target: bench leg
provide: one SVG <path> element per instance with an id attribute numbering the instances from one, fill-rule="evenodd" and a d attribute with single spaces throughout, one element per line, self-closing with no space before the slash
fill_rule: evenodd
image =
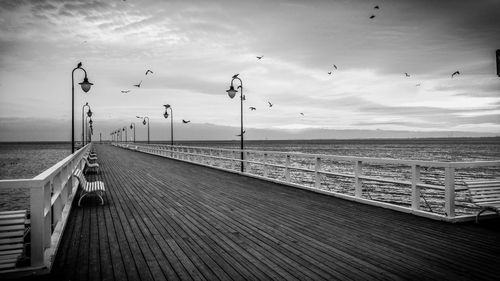
<path id="1" fill-rule="evenodd" d="M 478 212 L 477 216 L 476 217 L 476 223 L 480 222 L 479 221 L 479 218 L 480 214 L 484 212 L 490 210 L 488 211 L 493 211 L 498 215 L 500 216 L 500 214 L 498 210 L 495 208 L 487 207 L 485 208 L 484 208 Z"/>
<path id="2" fill-rule="evenodd" d="M 81 201 L 84 197 L 88 195 L 90 193 L 84 193 L 84 194 L 80 196 L 78 203 L 79 208 L 81 205 Z"/>

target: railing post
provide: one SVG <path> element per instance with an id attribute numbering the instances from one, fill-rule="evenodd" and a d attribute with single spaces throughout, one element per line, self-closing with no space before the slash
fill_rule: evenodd
<path id="1" fill-rule="evenodd" d="M 263 165 L 263 169 L 264 177 L 267 177 L 268 175 L 268 165 L 267 167 L 268 154 L 266 153 L 264 153 Z"/>
<path id="2" fill-rule="evenodd" d="M 53 186 L 53 182 L 51 181 L 47 183 L 46 184 L 44 188 L 43 208 L 44 226 L 44 239 L 43 243 L 44 249 L 45 251 L 45 248 L 49 248 L 51 243 L 52 225 L 52 214 L 51 201 Z"/>
<path id="3" fill-rule="evenodd" d="M 251 169 L 251 164 L 248 162 L 250 158 L 250 152 L 248 151 L 246 151 L 245 156 L 245 172 L 246 172 L 250 173 Z"/>
<path id="4" fill-rule="evenodd" d="M 362 161 L 357 160 L 355 163 L 354 171 L 355 173 L 355 197 L 357 197 L 361 198 L 362 196 L 362 179 L 359 177 L 362 176 Z"/>
<path id="5" fill-rule="evenodd" d="M 286 155 L 285 172 L 285 178 L 287 182 L 290 182 L 290 168 L 289 170 L 290 164 L 290 155 Z"/>
<path id="6" fill-rule="evenodd" d="M 235 161 L 236 158 L 235 151 L 233 151 L 231 152 L 232 156 L 231 158 L 233 159 L 231 162 L 231 170 L 234 170 L 235 168 L 236 159 Z"/>
<path id="7" fill-rule="evenodd" d="M 454 188 L 455 181 L 455 177 L 454 173 L 455 169 L 454 167 L 446 167 L 445 170 L 445 212 L 447 217 L 451 217 L 451 218 L 455 216 L 455 186 Z"/>
<path id="8" fill-rule="evenodd" d="M 321 181 L 320 172 L 319 174 L 321 167 L 321 158 L 317 157 L 315 161 L 315 174 L 314 172 L 315 178 L 315 188 L 320 189 L 321 187 Z"/>
<path id="9" fill-rule="evenodd" d="M 412 210 L 419 210 L 420 208 L 420 201 L 421 191 L 419 186 L 418 188 L 418 184 L 420 181 L 420 166 L 418 165 L 413 165 L 411 166 L 412 172 L 412 182 L 411 180 L 412 193 L 411 202 L 412 200 L 411 206 Z"/>
<path id="10" fill-rule="evenodd" d="M 44 221 L 45 223 L 44 214 L 44 186 L 38 186 L 30 188 L 30 230 L 31 252 L 31 266 L 40 266 L 44 264 L 44 228 L 45 230 Z"/>

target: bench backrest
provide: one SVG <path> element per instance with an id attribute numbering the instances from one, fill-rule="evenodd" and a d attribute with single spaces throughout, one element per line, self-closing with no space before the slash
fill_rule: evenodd
<path id="1" fill-rule="evenodd" d="M 474 203 L 481 206 L 493 204 L 500 204 L 500 181 L 475 181 L 473 182 L 465 182 L 470 192 L 471 197 Z"/>
<path id="2" fill-rule="evenodd" d="M 8 211 L 0 212 L 0 270 L 10 269 L 15 267 L 18 259 L 23 256 L 24 246 L 24 238 L 26 229 L 27 217 L 27 213 L 26 209 L 21 211 Z"/>
<path id="3" fill-rule="evenodd" d="M 87 184 L 87 181 L 84 176 L 82 170 L 78 169 L 75 169 L 73 176 L 75 176 L 78 180 L 80 184 L 84 189 Z"/>

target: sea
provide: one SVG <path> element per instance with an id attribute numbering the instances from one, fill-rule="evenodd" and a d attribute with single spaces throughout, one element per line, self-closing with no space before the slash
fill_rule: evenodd
<path id="1" fill-rule="evenodd" d="M 313 154 L 383 158 L 430 161 L 483 161 L 500 160 L 500 136 L 491 138 L 448 138 L 408 139 L 373 139 L 339 140 L 255 140 L 245 141 L 245 149 L 265 151 L 298 152 Z M 34 177 L 71 154 L 71 145 L 67 142 L 22 142 L 20 143 L 0 143 L 0 180 L 11 179 L 26 179 Z M 0 211 L 23 209 L 29 209 L 29 190 L 25 189 L 14 190 L 8 189 L 0 189 Z M 176 145 L 225 148 L 239 148 L 239 141 L 177 141 Z M 460 176 L 462 179 L 489 178 L 500 178 L 500 170 L 495 168 L 477 172 L 475 170 Z M 384 191 L 384 186 L 374 186 L 367 196 L 372 197 L 382 196 L 381 201 L 391 202 L 391 195 Z M 424 200 L 427 206 L 431 212 L 433 204 L 438 206 L 443 205 L 432 197 L 442 197 L 442 194 L 435 194 L 431 191 Z M 295 180 L 300 184 L 310 184 L 310 178 L 298 176 Z M 169 140 L 164 142 L 153 142 L 157 144 L 169 144 Z M 429 183 L 434 183 L 431 176 Z"/>

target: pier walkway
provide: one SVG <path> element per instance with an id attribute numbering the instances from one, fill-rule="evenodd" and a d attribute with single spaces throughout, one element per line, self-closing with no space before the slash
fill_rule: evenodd
<path id="1" fill-rule="evenodd" d="M 105 145 L 95 145 L 101 170 L 96 177 L 106 183 L 105 206 L 100 206 L 97 198 L 84 199 L 80 208 L 74 205 L 50 275 L 43 278 L 49 280 L 337 280 L 341 279 L 360 280 L 388 279 L 395 280 L 495 280 L 500 274 L 500 221 L 485 221 L 478 225 L 471 223 L 450 224 L 345 200 L 191 164 Z"/>

